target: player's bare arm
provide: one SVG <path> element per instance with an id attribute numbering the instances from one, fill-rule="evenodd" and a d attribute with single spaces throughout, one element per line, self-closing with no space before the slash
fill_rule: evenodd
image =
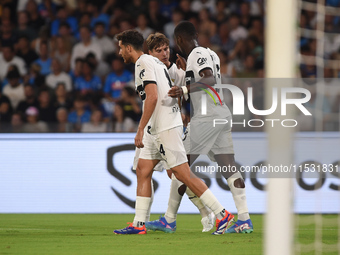
<path id="1" fill-rule="evenodd" d="M 175 97 L 179 97 L 190 92 L 200 91 L 202 90 L 198 89 L 202 87 L 202 84 L 206 84 L 212 86 L 216 83 L 216 81 L 213 75 L 212 69 L 208 68 L 205 68 L 207 69 L 203 69 L 200 73 L 200 76 L 203 78 L 199 80 L 199 81 L 192 84 L 189 84 L 185 86 L 179 87 L 180 86 L 175 86 L 170 89 L 168 95 L 174 98 Z M 186 90 L 188 91 L 183 91 Z"/>
<path id="2" fill-rule="evenodd" d="M 157 89 L 157 85 L 154 83 L 149 83 L 149 84 L 145 86 L 144 91 L 145 89 L 146 98 L 144 104 L 144 108 L 143 112 L 138 128 L 135 139 L 135 144 L 137 148 L 143 148 L 144 146 L 142 142 L 143 137 L 144 133 L 144 129 L 152 115 L 155 109 L 158 98 Z"/>

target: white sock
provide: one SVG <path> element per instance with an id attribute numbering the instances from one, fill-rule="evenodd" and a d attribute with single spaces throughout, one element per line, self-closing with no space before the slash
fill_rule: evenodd
<path id="1" fill-rule="evenodd" d="M 225 210 L 223 206 L 221 205 L 217 199 L 210 190 L 211 189 L 207 189 L 200 197 L 201 201 L 211 210 L 213 211 L 217 218 L 217 219 L 221 220 L 225 215 Z"/>
<path id="2" fill-rule="evenodd" d="M 249 219 L 250 219 L 249 212 L 248 210 L 246 196 L 246 192 L 245 188 L 238 188 L 234 186 L 234 181 L 240 178 L 242 178 L 243 180 L 241 173 L 237 172 L 227 179 L 228 184 L 234 200 L 234 202 L 238 212 L 238 220 L 245 221 Z"/>
<path id="3" fill-rule="evenodd" d="M 150 217 L 151 207 L 153 202 L 154 196 L 154 187 L 152 179 L 151 181 L 151 198 L 147 212 L 145 221 L 147 222 L 150 221 Z"/>
<path id="4" fill-rule="evenodd" d="M 178 190 L 181 185 L 182 187 L 183 183 L 176 179 L 175 175 L 173 173 L 172 175 L 172 179 L 171 183 L 170 194 L 169 198 L 167 212 L 166 210 L 165 216 L 164 216 L 168 223 L 172 223 L 172 222 L 176 221 L 178 209 L 181 202 L 183 196 L 179 194 Z"/>
<path id="5" fill-rule="evenodd" d="M 135 217 L 133 221 L 133 226 L 138 227 L 140 227 L 144 225 L 148 209 L 150 204 L 151 198 L 149 197 L 144 197 L 138 196 L 136 197 L 135 212 Z"/>
<path id="6" fill-rule="evenodd" d="M 210 211 L 202 202 L 200 198 L 198 197 L 187 187 L 186 192 L 187 195 L 190 200 L 198 209 L 200 213 L 202 218 L 203 218 L 209 215 Z"/>

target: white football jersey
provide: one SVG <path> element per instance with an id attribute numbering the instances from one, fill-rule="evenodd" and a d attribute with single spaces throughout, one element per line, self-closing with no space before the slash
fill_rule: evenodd
<path id="1" fill-rule="evenodd" d="M 177 68 L 176 64 L 172 63 L 168 69 L 170 76 L 170 77 L 172 81 L 175 86 L 180 86 L 180 87 L 185 85 L 185 71 Z"/>
<path id="2" fill-rule="evenodd" d="M 143 110 L 144 108 L 144 101 L 147 96 L 144 89 L 150 83 L 154 83 L 157 85 L 158 99 L 155 109 L 147 125 L 147 131 L 151 134 L 157 134 L 163 131 L 179 126 L 183 125 L 179 107 L 176 98 L 172 98 L 168 96 L 168 92 L 173 85 L 168 72 L 167 68 L 159 59 L 147 54 L 143 54 L 136 62 L 135 67 L 135 86 L 143 102 Z"/>
<path id="3" fill-rule="evenodd" d="M 206 84 L 202 84 L 201 91 L 193 92 L 190 93 L 190 98 L 192 105 L 193 119 L 200 118 L 212 118 L 216 117 L 225 118 L 231 115 L 230 111 L 223 101 L 223 94 L 221 89 L 213 89 Z M 216 80 L 216 83 L 221 84 L 220 64 L 220 60 L 216 53 L 208 48 L 200 47 L 195 47 L 191 52 L 188 57 L 187 61 L 186 74 L 186 84 L 191 84 L 197 82 L 201 79 L 200 72 L 205 69 L 211 69 Z"/>

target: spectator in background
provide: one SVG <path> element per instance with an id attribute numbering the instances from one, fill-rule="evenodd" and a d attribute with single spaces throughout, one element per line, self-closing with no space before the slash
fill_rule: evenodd
<path id="1" fill-rule="evenodd" d="M 105 83 L 104 89 L 105 97 L 111 101 L 116 102 L 120 99 L 122 90 L 127 84 L 133 81 L 133 74 L 129 71 L 125 69 L 125 67 L 123 59 L 119 57 L 120 58 L 114 58 L 112 61 L 112 71 L 107 77 Z"/>
<path id="2" fill-rule="evenodd" d="M 38 108 L 39 103 L 36 97 L 35 91 L 33 87 L 34 86 L 28 85 L 30 84 L 25 84 L 24 87 L 25 100 L 20 101 L 15 111 L 23 115 L 24 115 L 27 109 L 32 106 Z"/>
<path id="3" fill-rule="evenodd" d="M 132 0 L 132 4 L 129 4 L 126 9 L 126 12 L 130 14 L 132 17 L 136 17 L 141 13 L 146 13 L 147 11 L 147 7 L 145 3 L 143 3 L 143 0 Z"/>
<path id="4" fill-rule="evenodd" d="M 32 63 L 30 69 L 29 75 L 27 76 L 26 77 L 25 82 L 35 87 L 40 88 L 44 86 L 45 86 L 45 76 L 41 75 L 40 70 L 41 72 L 41 66 L 36 63 Z"/>
<path id="5" fill-rule="evenodd" d="M 48 128 L 47 124 L 43 121 L 39 120 L 39 111 L 36 107 L 30 106 L 26 111 L 26 117 L 27 123 L 24 125 L 23 130 L 24 132 L 29 133 L 44 133 L 49 131 Z"/>
<path id="6" fill-rule="evenodd" d="M 91 112 L 85 109 L 85 105 L 86 101 L 84 97 L 83 96 L 79 96 L 75 99 L 74 104 L 74 110 L 69 113 L 68 116 L 68 122 L 75 125 L 73 125 L 73 129 L 75 132 L 79 132 L 81 129 L 81 124 L 84 123 L 89 122 L 91 117 Z"/>
<path id="7" fill-rule="evenodd" d="M 3 95 L 7 96 L 11 103 L 11 108 L 16 109 L 20 101 L 25 100 L 24 87 L 22 83 L 20 83 L 20 74 L 16 66 L 12 66 L 9 70 L 6 77 L 9 83 L 3 87 Z"/>
<path id="8" fill-rule="evenodd" d="M 13 110 L 9 98 L 1 93 L 1 89 L 0 91 L 0 123 L 6 122 L 10 122 L 11 120 L 11 115 Z"/>
<path id="9" fill-rule="evenodd" d="M 18 37 L 25 36 L 29 38 L 29 41 L 32 41 L 38 37 L 38 31 L 29 26 L 29 19 L 28 14 L 26 11 L 22 11 L 18 13 L 18 23 L 15 32 Z"/>
<path id="10" fill-rule="evenodd" d="M 24 131 L 23 128 L 23 124 L 22 115 L 20 113 L 16 113 L 16 112 L 12 114 L 11 119 L 11 125 L 10 132 L 13 133 L 22 133 Z"/>
<path id="11" fill-rule="evenodd" d="M 248 53 L 249 54 L 253 55 L 255 59 L 255 62 L 256 66 L 263 65 L 263 49 L 262 45 L 258 42 L 257 37 L 253 36 L 249 36 L 246 40 L 246 45 Z"/>
<path id="12" fill-rule="evenodd" d="M 211 14 L 214 15 L 215 15 L 216 11 L 215 0 L 193 0 L 191 4 L 191 9 L 192 11 L 197 13 L 201 11 L 200 10 L 204 9 L 208 9 Z"/>
<path id="13" fill-rule="evenodd" d="M 65 22 L 69 24 L 71 31 L 71 33 L 75 33 L 76 32 L 78 28 L 78 24 L 77 19 L 69 14 L 67 9 L 66 6 L 61 6 L 58 11 L 57 14 L 56 18 L 51 24 L 51 36 L 58 36 L 59 34 L 59 27 L 61 23 Z"/>
<path id="14" fill-rule="evenodd" d="M 43 18 L 39 15 L 38 11 L 38 7 L 36 2 L 34 1 L 36 0 L 28 0 L 26 6 L 25 10 L 26 10 L 30 18 L 28 25 L 37 31 L 39 31 L 41 27 L 45 25 L 45 22 Z"/>
<path id="15" fill-rule="evenodd" d="M 0 40 L 2 45 L 11 45 L 13 46 L 17 41 L 17 37 L 14 31 L 11 21 L 8 19 L 3 19 L 1 23 Z"/>
<path id="16" fill-rule="evenodd" d="M 191 10 L 191 4 L 190 0 L 180 0 L 179 7 L 182 13 L 183 13 L 184 19 L 184 20 L 188 20 L 192 18 L 192 17 L 197 15 L 196 13 Z"/>
<path id="17" fill-rule="evenodd" d="M 49 90 L 45 89 L 42 89 L 39 93 L 38 97 L 38 101 L 39 103 L 38 108 L 39 112 L 40 120 L 44 121 L 48 123 L 52 123 L 56 121 L 56 109 L 53 102 L 52 102 Z"/>
<path id="18" fill-rule="evenodd" d="M 71 71 L 70 70 L 71 49 L 71 43 L 67 41 L 66 42 L 66 38 L 59 36 L 56 39 L 56 49 L 53 51 L 52 56 L 60 62 L 61 67 L 62 71 L 67 72 Z"/>
<path id="19" fill-rule="evenodd" d="M 102 87 L 101 81 L 99 77 L 94 75 L 93 72 L 95 67 L 92 63 L 88 61 L 84 61 L 82 65 L 82 73 L 80 77 L 76 78 L 74 86 L 75 91 L 79 92 L 79 93 L 84 95 L 92 92 L 99 91 Z"/>
<path id="20" fill-rule="evenodd" d="M 92 29 L 94 29 L 95 25 L 97 22 L 101 22 L 105 24 L 105 30 L 107 31 L 109 26 L 110 18 L 110 16 L 105 13 L 100 12 L 98 4 L 94 1 L 89 1 L 87 4 L 87 10 L 91 15 L 92 17 L 91 22 L 90 24 Z"/>
<path id="21" fill-rule="evenodd" d="M 170 48 L 175 48 L 174 35 L 174 30 L 177 25 L 183 20 L 184 16 L 182 12 L 179 8 L 174 9 L 171 16 L 171 22 L 166 23 L 164 27 L 164 33 L 169 40 L 169 44 Z"/>
<path id="22" fill-rule="evenodd" d="M 264 36 L 263 23 L 261 18 L 255 18 L 251 20 L 253 21 L 252 22 L 251 27 L 248 34 L 248 37 L 253 36 L 255 36 L 256 37 L 258 42 L 263 45 L 264 41 Z"/>
<path id="23" fill-rule="evenodd" d="M 227 5 L 226 1 L 222 0 L 218 0 L 216 4 L 216 15 L 214 15 L 218 26 L 227 20 L 227 16 L 228 12 L 226 6 Z"/>
<path id="24" fill-rule="evenodd" d="M 33 63 L 35 63 L 41 66 L 40 74 L 45 76 L 51 73 L 51 69 L 52 59 L 50 58 L 48 45 L 48 41 L 41 41 L 40 46 L 40 51 L 39 55 L 40 57 Z"/>
<path id="25" fill-rule="evenodd" d="M 70 132 L 71 130 L 70 126 L 67 119 L 68 119 L 68 112 L 66 108 L 61 107 L 57 109 L 56 114 L 57 123 L 54 125 L 52 131 L 56 133 L 61 133 Z"/>
<path id="26" fill-rule="evenodd" d="M 17 56 L 15 56 L 13 45 L 2 44 L 2 56 L 0 56 L 0 80 L 4 79 L 7 73 L 10 66 L 14 65 L 16 66 L 20 76 L 22 76 L 26 75 L 27 71 L 25 67 L 25 63 L 23 59 Z"/>
<path id="27" fill-rule="evenodd" d="M 94 110 L 91 116 L 91 121 L 83 124 L 81 130 L 81 132 L 91 133 L 102 132 L 108 132 L 107 123 L 102 122 L 102 114 L 100 110 Z"/>
<path id="28" fill-rule="evenodd" d="M 256 78 L 257 76 L 257 71 L 255 67 L 255 59 L 253 55 L 247 55 L 244 61 L 243 65 L 243 69 L 241 72 L 237 72 L 236 78 Z"/>
<path id="29" fill-rule="evenodd" d="M 59 36 L 63 38 L 64 40 L 66 50 L 70 52 L 71 54 L 71 49 L 77 42 L 77 38 L 71 33 L 71 29 L 68 23 L 66 22 L 64 22 L 60 24 L 59 29 Z M 78 31 L 78 29 L 76 33 L 77 34 L 79 35 Z M 58 48 L 58 43 L 57 45 L 57 50 Z"/>
<path id="30" fill-rule="evenodd" d="M 106 62 L 102 61 L 97 61 L 96 57 L 95 56 L 92 52 L 88 53 L 85 59 L 84 60 L 92 64 L 94 68 L 94 75 L 99 77 L 102 83 L 104 83 L 105 80 L 107 75 L 110 73 L 110 67 Z"/>
<path id="31" fill-rule="evenodd" d="M 108 123 L 110 120 L 110 112 L 106 109 L 105 105 L 102 101 L 102 96 L 98 94 L 94 94 L 91 98 L 89 103 L 89 107 L 86 108 L 92 112 L 98 110 L 101 112 L 102 116 L 102 121 Z"/>
<path id="32" fill-rule="evenodd" d="M 204 8 L 200 10 L 199 15 L 199 22 L 200 22 L 199 26 L 199 30 L 198 30 L 200 34 L 206 34 L 210 37 L 214 36 L 216 34 L 217 30 L 217 24 L 211 18 L 211 16 L 209 10 L 210 9 Z"/>
<path id="33" fill-rule="evenodd" d="M 47 42 L 48 44 L 48 49 L 53 49 L 51 41 L 49 37 L 49 31 L 47 27 L 42 27 L 39 32 L 39 37 L 33 41 L 31 43 L 31 48 L 35 50 L 38 55 L 40 55 L 40 47 L 42 42 Z"/>
<path id="34" fill-rule="evenodd" d="M 74 69 L 75 67 L 75 60 L 80 57 L 81 58 L 85 58 L 88 53 L 91 52 L 96 56 L 97 61 L 101 61 L 102 59 L 102 50 L 98 44 L 94 42 L 91 41 L 91 29 L 87 26 L 83 26 L 80 28 L 80 32 L 81 42 L 75 45 L 72 52 L 71 61 L 71 68 Z"/>
<path id="35" fill-rule="evenodd" d="M 248 2 L 242 2 L 240 6 L 240 25 L 249 30 L 252 24 L 252 18 L 250 14 L 250 3 Z"/>
<path id="36" fill-rule="evenodd" d="M 174 9 L 177 8 L 178 4 L 178 2 L 177 1 L 167 0 L 162 0 L 160 4 L 160 14 L 168 19 L 172 18 L 171 17 L 171 15 Z"/>
<path id="37" fill-rule="evenodd" d="M 67 92 L 71 92 L 72 90 L 72 81 L 70 75 L 62 71 L 62 68 L 60 63 L 58 59 L 54 58 L 52 61 L 52 73 L 48 74 L 46 78 L 46 85 L 50 88 L 54 90 L 59 82 L 64 84 L 67 91 Z"/>
<path id="38" fill-rule="evenodd" d="M 218 34 L 211 38 L 212 45 L 213 44 L 217 46 L 223 51 L 228 54 L 234 49 L 235 45 L 235 41 L 230 37 L 230 33 L 229 26 L 228 22 L 223 22 L 220 26 L 218 30 Z"/>
<path id="39" fill-rule="evenodd" d="M 150 0 L 148 4 L 148 16 L 149 22 L 150 20 L 149 26 L 156 31 L 163 31 L 164 24 L 165 25 L 168 21 L 168 19 L 160 14 L 159 4 L 157 0 Z"/>
<path id="40" fill-rule="evenodd" d="M 65 84 L 61 82 L 58 82 L 55 89 L 55 95 L 56 97 L 54 102 L 54 106 L 56 109 L 61 108 L 65 108 L 68 110 L 70 110 L 73 104 L 67 93 Z"/>
<path id="41" fill-rule="evenodd" d="M 137 26 L 135 29 L 142 34 L 144 39 L 146 39 L 150 34 L 154 32 L 154 30 L 149 27 L 148 26 L 148 20 L 146 14 L 142 13 L 140 13 L 137 18 L 136 22 Z"/>
<path id="42" fill-rule="evenodd" d="M 230 37 L 236 42 L 240 40 L 246 39 L 248 35 L 248 31 L 242 26 L 240 24 L 240 19 L 238 15 L 236 14 L 232 14 L 229 19 L 230 31 Z"/>
<path id="43" fill-rule="evenodd" d="M 118 132 L 132 132 L 136 131 L 136 122 L 140 120 L 141 114 L 141 109 L 138 103 L 136 94 L 133 88 L 129 87 L 125 87 L 122 91 L 122 93 L 121 100 L 116 104 L 114 114 L 116 120 L 115 131 Z"/>
<path id="44" fill-rule="evenodd" d="M 105 24 L 102 22 L 96 22 L 94 30 L 95 34 L 92 38 L 92 41 L 98 45 L 99 45 L 103 52 L 103 59 L 106 60 L 107 56 L 115 52 L 116 50 L 115 44 L 114 44 L 112 39 L 108 37 L 105 33 Z"/>
<path id="45" fill-rule="evenodd" d="M 28 69 L 33 62 L 39 58 L 39 57 L 35 51 L 30 48 L 30 44 L 29 40 L 27 36 L 21 36 L 20 38 L 19 36 L 18 44 L 17 56 L 22 59 L 24 60 L 26 69 Z"/>
<path id="46" fill-rule="evenodd" d="M 70 70 L 69 74 L 71 77 L 73 85 L 74 84 L 77 78 L 81 77 L 82 73 L 82 68 L 84 61 L 84 59 L 82 58 L 77 58 L 75 61 L 75 68 L 72 70 Z"/>

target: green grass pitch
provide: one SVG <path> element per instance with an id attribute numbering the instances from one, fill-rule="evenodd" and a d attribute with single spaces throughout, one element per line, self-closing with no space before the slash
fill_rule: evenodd
<path id="1" fill-rule="evenodd" d="M 251 215 L 255 231 L 251 234 L 227 234 L 220 236 L 213 236 L 209 233 L 203 233 L 199 215 L 178 215 L 176 234 L 166 234 L 162 232 L 150 232 L 146 235 L 116 235 L 111 232 L 115 229 L 127 227 L 126 222 L 132 221 L 133 215 L 127 214 L 26 214 L 0 214 L 0 254 L 36 254 L 133 254 L 231 254 L 235 255 L 242 254 L 263 254 L 263 215 Z M 340 237 L 336 236 L 338 232 L 336 225 L 338 215 L 326 215 L 326 219 L 334 217 L 334 226 L 327 226 L 322 230 L 324 243 L 335 244 Z M 297 233 L 297 240 L 301 243 L 305 244 L 314 242 L 315 226 L 302 226 Z M 151 220 L 157 219 L 158 215 L 152 215 Z M 272 234 L 276 234 L 280 230 L 274 229 Z M 315 253 L 302 253 L 306 255 Z M 339 254 L 336 252 L 327 254 Z"/>

